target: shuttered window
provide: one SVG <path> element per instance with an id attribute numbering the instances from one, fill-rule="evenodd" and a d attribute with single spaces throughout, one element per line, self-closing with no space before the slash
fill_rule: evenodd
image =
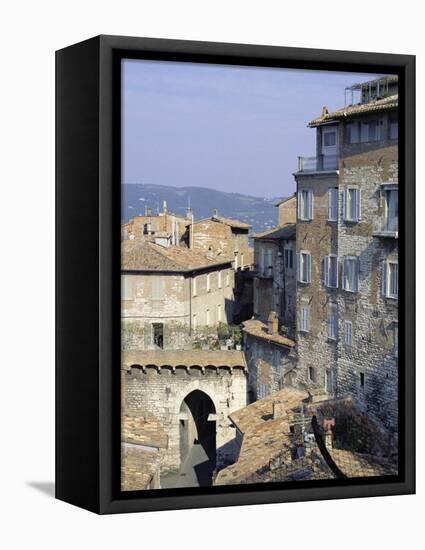
<path id="1" fill-rule="evenodd" d="M 337 256 L 333 255 L 329 255 L 324 258 L 324 282 L 325 286 L 332 288 L 338 288 L 338 260 Z"/>
<path id="2" fill-rule="evenodd" d="M 338 219 L 338 189 L 336 188 L 332 188 L 328 190 L 328 220 L 331 221 L 337 221 Z"/>
<path id="3" fill-rule="evenodd" d="M 298 263 L 297 269 L 298 273 L 298 281 L 303 283 L 307 283 L 307 284 L 311 282 L 311 256 L 309 252 L 302 251 L 297 255 Z"/>
<path id="4" fill-rule="evenodd" d="M 350 346 L 352 345 L 352 322 L 350 321 L 345 321 L 344 324 L 344 341 L 345 345 Z"/>
<path id="5" fill-rule="evenodd" d="M 297 201 L 298 207 L 298 216 L 299 220 L 304 221 L 309 221 L 313 219 L 313 194 L 311 190 L 302 190 L 298 192 Z"/>
<path id="6" fill-rule="evenodd" d="M 398 297 L 398 262 L 389 260 L 384 260 L 382 263 L 381 288 L 382 296 L 397 299 Z"/>
<path id="7" fill-rule="evenodd" d="M 361 217 L 361 190 L 357 188 L 351 187 L 345 190 L 342 195 L 343 199 L 343 220 L 350 222 L 356 222 L 360 221 Z"/>
<path id="8" fill-rule="evenodd" d="M 342 264 L 342 285 L 343 289 L 349 292 L 357 292 L 359 285 L 359 261 L 357 257 L 344 257 Z"/>
<path id="9" fill-rule="evenodd" d="M 308 307 L 301 307 L 300 316 L 300 330 L 304 332 L 309 332 L 310 326 L 310 311 Z"/>
<path id="10" fill-rule="evenodd" d="M 152 299 L 155 300 L 160 300 L 164 299 L 164 280 L 163 276 L 154 276 L 152 279 Z"/>
<path id="11" fill-rule="evenodd" d="M 338 322 L 337 305 L 332 303 L 329 307 L 328 328 L 328 338 L 332 340 L 336 340 L 337 339 L 338 331 Z"/>

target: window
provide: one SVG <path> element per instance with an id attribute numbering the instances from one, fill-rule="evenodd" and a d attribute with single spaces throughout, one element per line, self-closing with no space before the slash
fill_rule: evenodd
<path id="1" fill-rule="evenodd" d="M 332 373 L 331 369 L 326 369 L 325 372 L 325 389 L 327 393 L 333 393 L 333 380 Z"/>
<path id="2" fill-rule="evenodd" d="M 300 252 L 298 255 L 298 281 L 304 283 L 311 283 L 311 256 L 309 252 Z"/>
<path id="3" fill-rule="evenodd" d="M 324 131 L 323 136 L 323 146 L 326 147 L 335 147 L 336 145 L 336 130 L 331 130 L 327 131 Z"/>
<path id="4" fill-rule="evenodd" d="M 197 295 L 197 279 L 195 276 L 192 281 L 192 293 L 193 297 L 196 297 Z"/>
<path id="5" fill-rule="evenodd" d="M 226 273 L 226 286 L 229 287 L 230 285 L 230 275 L 228 271 Z"/>
<path id="6" fill-rule="evenodd" d="M 385 230 L 394 232 L 398 231 L 398 189 L 387 189 L 385 191 L 386 217 Z"/>
<path id="7" fill-rule="evenodd" d="M 356 144 L 360 142 L 360 138 L 359 127 L 358 123 L 351 123 L 346 125 L 346 142 L 349 144 Z"/>
<path id="8" fill-rule="evenodd" d="M 221 322 L 222 320 L 222 308 L 221 304 L 218 304 L 217 307 L 217 322 Z"/>
<path id="9" fill-rule="evenodd" d="M 268 385 L 266 384 L 259 384 L 258 388 L 257 397 L 259 399 L 261 399 L 267 396 L 268 394 Z"/>
<path id="10" fill-rule="evenodd" d="M 132 276 L 130 275 L 122 275 L 121 280 L 121 299 L 124 300 L 132 300 L 133 298 L 133 283 Z"/>
<path id="11" fill-rule="evenodd" d="M 332 188 L 328 190 L 328 220 L 331 221 L 337 221 L 338 219 L 338 189 L 336 188 Z"/>
<path id="12" fill-rule="evenodd" d="M 164 297 L 164 280 L 163 276 L 154 276 L 152 279 L 152 299 L 155 300 L 162 300 Z"/>
<path id="13" fill-rule="evenodd" d="M 335 340 L 337 339 L 338 331 L 338 322 L 337 305 L 335 304 L 331 304 L 329 308 L 328 327 L 328 339 Z"/>
<path id="14" fill-rule="evenodd" d="M 371 142 L 378 141 L 383 139 L 383 120 L 374 120 L 367 122 L 362 122 L 361 131 L 361 142 Z"/>
<path id="15" fill-rule="evenodd" d="M 298 192 L 298 216 L 299 220 L 309 221 L 313 219 L 313 194 L 311 190 L 303 190 Z"/>
<path id="16" fill-rule="evenodd" d="M 220 289 L 222 288 L 222 274 L 220 270 L 217 275 L 217 281 L 219 290 Z"/>
<path id="17" fill-rule="evenodd" d="M 364 389 L 365 385 L 365 374 L 362 372 L 360 372 L 360 388 L 363 389 Z"/>
<path id="18" fill-rule="evenodd" d="M 312 367 L 309 367 L 308 370 L 308 375 L 309 381 L 313 382 L 315 383 L 317 378 L 316 377 L 316 369 Z"/>
<path id="19" fill-rule="evenodd" d="M 208 308 L 206 311 L 206 325 L 209 326 L 210 326 L 210 311 Z"/>
<path id="20" fill-rule="evenodd" d="M 325 286 L 332 288 L 338 288 L 338 260 L 337 256 L 333 255 L 329 255 L 324 258 L 324 282 Z"/>
<path id="21" fill-rule="evenodd" d="M 394 324 L 393 343 L 393 354 L 395 358 L 398 358 L 398 323 L 396 323 Z"/>
<path id="22" fill-rule="evenodd" d="M 347 188 L 343 194 L 343 217 L 345 221 L 356 222 L 360 221 L 361 215 L 361 193 L 360 189 L 356 188 Z"/>
<path id="23" fill-rule="evenodd" d="M 211 290 L 211 278 L 210 274 L 207 274 L 206 278 L 206 282 L 207 292 L 210 292 Z"/>
<path id="24" fill-rule="evenodd" d="M 344 324 L 344 341 L 345 345 L 350 346 L 352 345 L 352 322 L 350 321 L 345 321 Z"/>
<path id="25" fill-rule="evenodd" d="M 384 260 L 382 263 L 382 296 L 397 299 L 398 297 L 398 261 Z"/>
<path id="26" fill-rule="evenodd" d="M 289 248 L 285 248 L 284 251 L 284 265 L 286 269 L 293 269 L 293 250 Z"/>
<path id="27" fill-rule="evenodd" d="M 342 286 L 344 290 L 351 292 L 357 292 L 359 283 L 359 261 L 357 257 L 346 257 L 343 259 L 342 272 Z"/>
<path id="28" fill-rule="evenodd" d="M 164 327 L 163 323 L 153 323 L 152 327 L 153 329 L 153 340 L 155 345 L 161 349 L 163 349 L 164 345 Z"/>
<path id="29" fill-rule="evenodd" d="M 310 324 L 310 311 L 308 307 L 301 307 L 300 328 L 301 332 L 309 332 Z"/>
<path id="30" fill-rule="evenodd" d="M 394 121 L 390 121 L 390 139 L 398 139 L 398 121 L 396 120 L 392 120 Z"/>
<path id="31" fill-rule="evenodd" d="M 273 251 L 269 248 L 268 248 L 264 250 L 264 257 L 263 255 L 264 260 L 263 273 L 266 276 L 272 276 L 273 274 Z"/>

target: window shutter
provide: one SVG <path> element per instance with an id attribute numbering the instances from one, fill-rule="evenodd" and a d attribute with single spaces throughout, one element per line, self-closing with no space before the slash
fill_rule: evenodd
<path id="1" fill-rule="evenodd" d="M 324 259 L 324 282 L 325 286 L 329 286 L 329 265 L 330 259 L 329 261 L 329 256 L 325 256 Z"/>
<path id="2" fill-rule="evenodd" d="M 307 282 L 310 283 L 311 281 L 311 255 L 309 254 L 306 255 L 307 267 Z"/>
<path id="3" fill-rule="evenodd" d="M 313 220 L 314 199 L 314 195 L 312 191 L 310 191 L 309 194 L 310 211 L 309 212 L 309 220 Z"/>
<path id="4" fill-rule="evenodd" d="M 382 263 L 381 274 L 381 293 L 383 297 L 387 296 L 387 276 L 388 264 L 386 260 L 384 260 L 380 263 Z"/>
<path id="5" fill-rule="evenodd" d="M 346 213 L 346 205 L 347 201 L 346 200 L 346 196 L 347 190 L 343 190 L 341 194 L 342 203 L 343 219 L 344 220 L 348 219 L 347 218 Z"/>
<path id="6" fill-rule="evenodd" d="M 335 258 L 336 268 L 335 266 L 336 274 L 336 288 L 340 287 L 339 286 L 339 276 L 340 258 L 338 257 Z"/>
<path id="7" fill-rule="evenodd" d="M 328 220 L 331 220 L 332 218 L 332 189 L 329 189 L 328 192 Z"/>
<path id="8" fill-rule="evenodd" d="M 345 258 L 342 258 L 341 265 L 342 263 L 342 287 L 345 291 L 346 290 L 346 286 L 345 271 Z"/>
<path id="9" fill-rule="evenodd" d="M 297 280 L 300 281 L 301 281 L 301 254 L 297 253 L 296 255 L 297 269 Z"/>
<path id="10" fill-rule="evenodd" d="M 356 195 L 357 199 L 356 206 L 356 210 L 357 220 L 361 221 L 361 189 L 358 189 Z"/>
<path id="11" fill-rule="evenodd" d="M 358 257 L 355 263 L 355 287 L 356 293 L 359 289 L 359 285 L 360 271 L 360 260 Z"/>
<path id="12" fill-rule="evenodd" d="M 298 215 L 298 219 L 301 219 L 301 203 L 302 195 L 301 191 L 298 191 L 297 194 L 297 205 Z"/>

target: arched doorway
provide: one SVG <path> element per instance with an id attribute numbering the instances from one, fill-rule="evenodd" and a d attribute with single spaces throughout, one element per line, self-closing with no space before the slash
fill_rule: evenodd
<path id="1" fill-rule="evenodd" d="M 213 402 L 207 394 L 200 390 L 194 390 L 188 394 L 181 404 L 179 417 L 180 429 L 180 451 L 181 463 L 185 464 L 193 462 L 191 465 L 197 473 L 198 477 L 201 475 L 204 483 L 208 477 L 210 477 L 215 467 L 216 461 L 216 423 L 215 418 L 216 410 Z"/>

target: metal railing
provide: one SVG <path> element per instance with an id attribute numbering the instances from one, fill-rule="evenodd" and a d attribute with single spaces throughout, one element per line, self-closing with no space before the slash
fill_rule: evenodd
<path id="1" fill-rule="evenodd" d="M 339 155 L 321 155 L 314 157 L 298 156 L 298 172 L 309 172 L 332 171 L 338 169 Z"/>

